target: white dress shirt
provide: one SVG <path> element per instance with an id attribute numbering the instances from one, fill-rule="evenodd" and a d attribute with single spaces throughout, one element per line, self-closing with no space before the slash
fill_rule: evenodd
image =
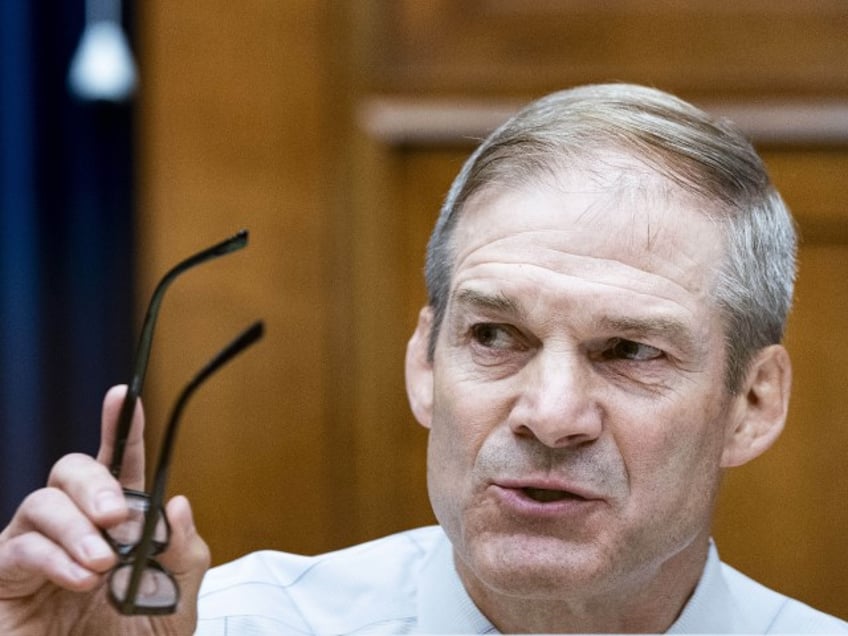
<path id="1" fill-rule="evenodd" d="M 454 568 L 451 544 L 438 525 L 411 530 L 335 552 L 309 557 L 270 551 L 257 552 L 209 571 L 200 590 L 198 636 L 245 636 L 373 634 L 477 634 L 498 633 L 468 596 Z M 711 546 L 704 572 L 695 592 L 668 633 L 848 633 L 847 623 L 766 588 L 719 561 L 717 550 Z"/>

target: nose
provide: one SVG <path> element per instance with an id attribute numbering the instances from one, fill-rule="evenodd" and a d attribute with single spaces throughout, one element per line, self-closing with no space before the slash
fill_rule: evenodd
<path id="1" fill-rule="evenodd" d="M 514 434 L 521 436 L 532 436 L 546 446 L 553 448 L 575 446 L 595 440 L 601 435 L 603 427 L 603 410 L 592 388 L 592 372 L 587 361 L 581 360 L 580 356 L 574 353 L 551 355 L 540 353 L 524 370 L 521 389 L 510 414 L 510 427 Z"/>

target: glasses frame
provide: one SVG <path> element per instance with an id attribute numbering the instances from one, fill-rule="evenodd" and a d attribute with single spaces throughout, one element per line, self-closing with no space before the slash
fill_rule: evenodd
<path id="1" fill-rule="evenodd" d="M 264 334 L 264 324 L 258 320 L 224 348 L 197 373 L 182 390 L 172 411 L 161 446 L 151 494 L 125 489 L 126 496 L 142 501 L 148 499 L 141 538 L 136 545 L 122 545 L 104 531 L 107 539 L 121 559 L 110 575 L 110 600 L 122 614 L 166 614 L 175 611 L 180 590 L 174 581 L 177 597 L 172 607 L 164 608 L 137 605 L 136 599 L 142 572 L 150 565 L 169 573 L 150 557 L 165 549 L 170 537 L 170 529 L 163 508 L 164 493 L 174 443 L 181 415 L 190 396 L 209 376 L 240 352 L 258 340 Z M 184 272 L 200 264 L 241 249 L 247 245 L 249 231 L 241 230 L 234 235 L 183 260 L 166 273 L 158 283 L 149 302 L 135 352 L 132 375 L 119 413 L 114 448 L 109 470 L 117 480 L 120 476 L 127 442 L 132 424 L 132 418 L 145 381 L 156 323 L 166 290 Z M 112 592 L 111 583 L 117 570 L 131 564 L 133 568 L 128 589 L 124 599 L 117 598 Z M 164 521 L 166 528 L 165 544 L 154 542 L 154 535 L 159 517 Z"/>

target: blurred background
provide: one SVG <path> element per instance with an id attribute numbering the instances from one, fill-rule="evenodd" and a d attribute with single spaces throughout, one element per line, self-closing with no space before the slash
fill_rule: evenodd
<path id="1" fill-rule="evenodd" d="M 797 373 L 788 428 L 776 449 L 728 476 L 715 532 L 723 558 L 764 583 L 848 619 L 848 479 L 845 474 L 848 299 L 848 4 L 842 0 L 629 0 L 424 0 L 183 1 L 5 0 L 0 7 L 0 505 L 5 524 L 23 495 L 43 483 L 54 460 L 72 450 L 96 452 L 101 398 L 108 386 L 127 381 L 141 315 L 159 277 L 177 261 L 244 228 L 252 232 L 249 248 L 188 273 L 171 287 L 161 311 L 144 396 L 152 458 L 176 394 L 198 367 L 247 324 L 259 316 L 267 321 L 266 339 L 212 379 L 187 407 L 168 493 L 189 495 L 216 564 L 260 547 L 315 553 L 433 521 L 424 486 L 425 435 L 408 412 L 402 378 L 404 348 L 424 296 L 421 274 L 425 241 L 448 185 L 477 141 L 529 98 L 579 83 L 622 80 L 655 85 L 736 120 L 754 140 L 798 220 L 803 240 L 797 302 L 787 341 Z M 72 74 L 87 25 L 110 21 L 108 65 L 87 78 Z"/>

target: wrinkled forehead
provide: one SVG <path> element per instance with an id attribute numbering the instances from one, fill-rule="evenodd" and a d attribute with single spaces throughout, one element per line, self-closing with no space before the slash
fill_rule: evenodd
<path id="1" fill-rule="evenodd" d="M 642 163 L 625 155 L 608 155 L 580 167 L 539 172 L 529 177 L 492 182 L 480 189 L 467 200 L 454 232 L 452 248 L 454 272 L 482 258 L 498 260 L 500 252 L 512 259 L 518 254 L 530 264 L 555 254 L 569 253 L 573 256 L 614 260 L 648 272 L 674 273 L 678 268 L 686 268 L 687 276 L 702 279 L 697 287 L 712 286 L 724 255 L 723 232 L 717 220 L 719 215 L 705 202 Z"/>

